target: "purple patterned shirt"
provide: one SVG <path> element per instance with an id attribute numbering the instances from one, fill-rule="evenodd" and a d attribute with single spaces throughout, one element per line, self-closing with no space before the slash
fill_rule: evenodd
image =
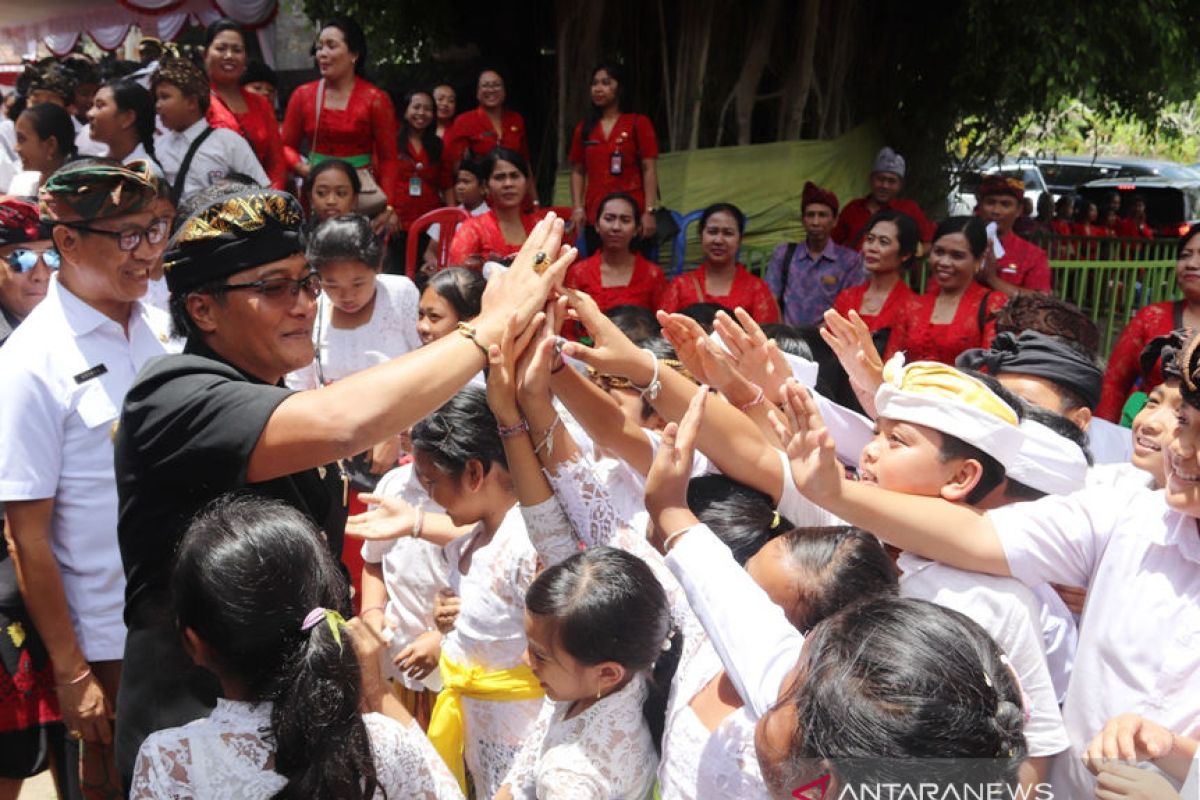
<path id="1" fill-rule="evenodd" d="M 822 251 L 814 256 L 803 241 L 795 245 L 789 265 L 782 264 L 790 245 L 782 244 L 776 248 L 766 269 L 765 281 L 773 294 L 779 299 L 784 322 L 790 325 L 812 326 L 821 324 L 824 311 L 832 307 L 836 296 L 844 289 L 858 285 L 866 280 L 866 273 L 862 265 L 861 253 L 836 244 L 830 239 Z"/>

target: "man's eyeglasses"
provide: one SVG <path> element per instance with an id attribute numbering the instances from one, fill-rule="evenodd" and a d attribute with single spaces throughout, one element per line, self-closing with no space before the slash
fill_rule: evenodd
<path id="1" fill-rule="evenodd" d="M 279 277 L 269 278 L 256 281 L 238 284 L 226 284 L 212 288 L 211 293 L 220 294 L 238 290 L 254 290 L 269 301 L 279 301 L 288 297 L 295 298 L 302 289 L 311 298 L 315 299 L 321 293 L 321 280 L 318 272 L 313 271 L 298 279 Z"/>
<path id="2" fill-rule="evenodd" d="M 43 251 L 24 249 L 17 249 L 8 254 L 5 259 L 10 268 L 19 274 L 24 274 L 34 269 L 40 259 L 51 270 L 58 270 L 60 263 L 60 255 L 56 249 L 51 248 Z"/>
<path id="3" fill-rule="evenodd" d="M 119 231 L 113 231 L 86 226 L 78 223 L 70 222 L 57 223 L 76 230 L 107 236 L 117 239 L 118 248 L 125 253 L 135 250 L 144 239 L 151 245 L 161 244 L 167 237 L 169 225 L 168 220 L 160 218 L 151 222 L 150 226 L 144 229 L 136 228 L 129 228 Z"/>

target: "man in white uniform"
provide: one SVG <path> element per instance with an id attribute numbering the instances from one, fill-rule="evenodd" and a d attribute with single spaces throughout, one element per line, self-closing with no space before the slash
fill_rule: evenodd
<path id="1" fill-rule="evenodd" d="M 24 601 L 51 657 L 63 721 L 73 742 L 87 741 L 83 780 L 103 786 L 112 770 L 111 721 L 119 679 L 126 630 L 122 618 L 125 582 L 117 542 L 117 495 L 113 464 L 113 438 L 124 395 L 144 362 L 166 351 L 167 316 L 138 302 L 147 289 L 150 269 L 165 249 L 168 223 L 151 211 L 159 183 L 144 161 L 125 166 L 106 159 L 86 159 L 72 163 L 50 176 L 40 192 L 41 220 L 50 225 L 61 265 L 44 298 L 0 351 L 0 500 L 6 504 L 7 534 Z"/>

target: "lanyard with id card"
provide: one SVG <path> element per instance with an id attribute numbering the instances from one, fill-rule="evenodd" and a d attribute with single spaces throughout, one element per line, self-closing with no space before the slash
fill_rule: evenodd
<path id="1" fill-rule="evenodd" d="M 422 182 L 420 177 L 414 173 L 410 178 L 408 182 L 408 195 L 411 197 L 420 197 L 422 193 Z M 423 164 L 417 163 L 414 168 L 418 171 L 423 168 Z"/>

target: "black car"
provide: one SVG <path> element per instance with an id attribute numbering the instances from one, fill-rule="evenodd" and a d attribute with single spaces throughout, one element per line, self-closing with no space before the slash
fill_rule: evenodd
<path id="1" fill-rule="evenodd" d="M 1092 181 L 1078 188 L 1079 195 L 1103 208 L 1105 199 L 1114 190 L 1121 195 L 1123 209 L 1129 195 L 1137 195 L 1144 199 L 1146 206 L 1147 223 L 1158 237 L 1178 237 L 1187 231 L 1191 225 L 1200 220 L 1200 175 L 1179 179 L 1170 179 L 1159 176 L 1127 179 L 1121 178 Z"/>

